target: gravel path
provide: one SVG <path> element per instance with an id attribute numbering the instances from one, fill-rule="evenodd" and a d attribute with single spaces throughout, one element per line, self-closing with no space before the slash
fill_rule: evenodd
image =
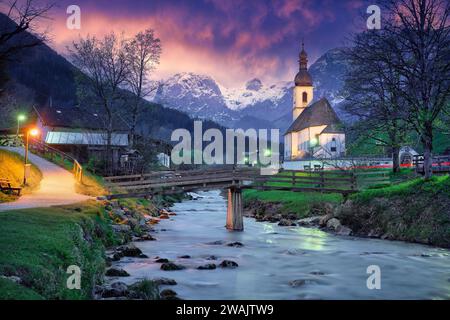
<path id="1" fill-rule="evenodd" d="M 29 161 L 38 167 L 42 173 L 43 177 L 40 183 L 40 188 L 31 194 L 24 195 L 14 202 L 0 204 L 0 211 L 42 207 L 47 207 L 59 205 L 67 205 L 82 202 L 92 198 L 92 197 L 81 195 L 75 192 L 75 180 L 72 174 L 66 170 L 36 155 L 29 153 Z M 12 151 L 24 156 L 24 148 L 20 147 L 2 147 L 2 149 Z"/>

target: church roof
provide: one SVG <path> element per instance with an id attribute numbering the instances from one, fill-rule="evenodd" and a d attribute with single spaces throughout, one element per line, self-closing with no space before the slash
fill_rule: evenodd
<path id="1" fill-rule="evenodd" d="M 327 125 L 327 126 L 322 133 L 344 133 L 341 127 L 342 123 L 334 110 L 331 106 L 326 98 L 323 98 L 318 101 L 305 108 L 305 109 L 297 118 L 288 129 L 285 135 L 289 133 L 294 132 L 300 131 L 309 127 Z"/>
<path id="2" fill-rule="evenodd" d="M 295 85 L 298 86 L 313 86 L 313 83 L 312 78 L 308 71 L 305 69 L 301 69 L 297 74 L 295 77 Z"/>

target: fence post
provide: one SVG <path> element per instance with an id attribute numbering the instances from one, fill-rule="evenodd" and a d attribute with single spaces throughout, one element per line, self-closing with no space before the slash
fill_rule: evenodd
<path id="1" fill-rule="evenodd" d="M 354 171 L 352 171 L 351 174 L 351 190 L 357 190 L 357 182 L 356 175 Z"/>
<path id="2" fill-rule="evenodd" d="M 294 171 L 292 171 L 292 186 L 295 187 L 296 181 L 296 172 Z"/>

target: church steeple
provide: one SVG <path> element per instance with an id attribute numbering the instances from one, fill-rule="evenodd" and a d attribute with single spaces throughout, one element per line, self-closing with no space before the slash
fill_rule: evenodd
<path id="1" fill-rule="evenodd" d="M 307 70 L 307 66 L 308 62 L 307 54 L 304 49 L 304 42 L 302 39 L 302 49 L 299 56 L 299 62 L 300 70 Z"/>
<path id="2" fill-rule="evenodd" d="M 293 106 L 293 120 L 297 119 L 297 118 L 311 102 L 313 99 L 313 83 L 312 78 L 308 71 L 308 57 L 306 52 L 304 48 L 304 42 L 302 39 L 301 50 L 299 57 L 299 71 L 295 77 L 294 97 Z"/>

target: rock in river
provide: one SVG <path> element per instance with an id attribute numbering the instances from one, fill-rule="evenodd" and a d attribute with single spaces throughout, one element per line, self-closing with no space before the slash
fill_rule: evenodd
<path id="1" fill-rule="evenodd" d="M 216 265 L 214 264 L 205 264 L 207 265 L 202 265 L 197 268 L 197 269 L 202 270 L 212 270 L 216 269 Z"/>
<path id="2" fill-rule="evenodd" d="M 142 251 L 138 248 L 131 244 L 127 245 L 124 245 L 117 248 L 117 251 L 121 253 L 123 256 L 130 257 L 137 257 L 141 255 L 142 253 Z"/>
<path id="3" fill-rule="evenodd" d="M 105 275 L 111 277 L 124 277 L 131 276 L 125 270 L 117 268 L 111 268 L 106 271 Z"/>
<path id="4" fill-rule="evenodd" d="M 296 223 L 290 220 L 286 219 L 282 219 L 278 224 L 280 226 L 296 226 Z"/>
<path id="5" fill-rule="evenodd" d="M 337 231 L 338 227 L 342 226 L 341 225 L 341 224 L 339 220 L 335 218 L 332 218 L 326 222 L 328 223 L 326 224 L 327 228 Z"/>
<path id="6" fill-rule="evenodd" d="M 154 261 L 157 263 L 168 263 L 169 261 L 168 259 L 164 258 L 159 258 Z"/>
<path id="7" fill-rule="evenodd" d="M 161 291 L 160 294 L 161 299 L 167 300 L 171 300 L 175 299 L 178 300 L 177 293 L 174 291 L 170 289 L 165 289 Z"/>
<path id="8" fill-rule="evenodd" d="M 103 291 L 101 295 L 104 298 L 109 298 L 126 296 L 129 293 L 128 288 L 126 284 L 122 282 L 116 282 L 106 287 L 101 291 Z"/>
<path id="9" fill-rule="evenodd" d="M 227 243 L 227 246 L 232 247 L 243 247 L 244 245 L 240 242 L 230 242 L 232 243 Z"/>
<path id="10" fill-rule="evenodd" d="M 238 267 L 238 264 L 236 262 L 229 260 L 225 260 L 220 263 L 220 267 L 225 268 L 234 268 Z"/>
<path id="11" fill-rule="evenodd" d="M 165 271 L 170 271 L 181 270 L 185 269 L 185 267 L 181 265 L 178 265 L 174 263 L 170 262 L 166 263 L 164 263 L 161 265 L 161 269 Z"/>

